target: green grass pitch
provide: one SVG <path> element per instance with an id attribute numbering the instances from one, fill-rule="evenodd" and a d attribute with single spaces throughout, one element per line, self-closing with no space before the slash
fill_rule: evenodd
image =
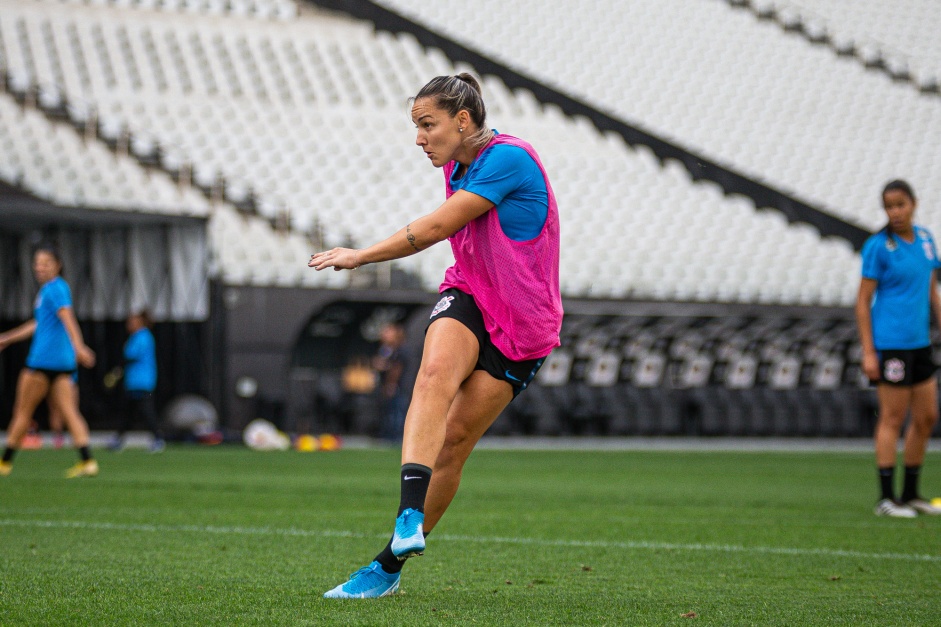
<path id="1" fill-rule="evenodd" d="M 386 449 L 309 453 L 259 453 L 236 447 L 197 448 L 180 446 L 156 456 L 137 451 L 99 454 L 101 476 L 69 482 L 60 477 L 75 455 L 67 451 L 21 451 L 12 475 L 0 481 L 0 625 L 896 625 L 941 625 L 941 520 L 922 517 L 911 521 L 873 517 L 876 482 L 872 455 L 859 453 L 477 451 L 466 466 L 461 493 L 429 540 L 427 555 L 409 560 L 398 596 L 376 600 L 324 600 L 320 596 L 374 556 L 389 536 L 398 499 L 398 451 Z M 941 454 L 930 453 L 924 470 L 923 491 L 928 497 L 941 494 Z"/>

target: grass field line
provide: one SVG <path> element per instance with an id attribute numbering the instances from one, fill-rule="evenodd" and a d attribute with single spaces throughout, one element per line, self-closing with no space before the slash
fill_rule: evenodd
<path id="1" fill-rule="evenodd" d="M 517 537 L 503 537 L 442 534 L 434 534 L 434 540 L 491 544 L 528 545 L 551 547 L 635 550 L 741 553 L 774 555 L 851 558 L 865 559 L 941 562 L 941 555 L 884 552 L 878 553 L 850 550 L 818 548 L 751 546 L 725 544 L 679 543 L 640 541 L 564 540 Z M 194 525 L 172 525 L 132 524 L 108 522 L 0 519 L 0 527 L 48 528 L 156 533 L 183 533 L 299 537 L 312 538 L 357 538 L 385 540 L 389 534 L 372 534 L 331 530 L 313 530 L 290 528 Z"/>

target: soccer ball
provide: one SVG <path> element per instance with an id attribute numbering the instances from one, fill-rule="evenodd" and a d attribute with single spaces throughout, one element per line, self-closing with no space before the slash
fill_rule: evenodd
<path id="1" fill-rule="evenodd" d="M 342 440 L 337 436 L 330 434 L 323 434 L 319 437 L 320 449 L 324 451 L 332 451 L 339 450 L 342 446 Z"/>
<path id="2" fill-rule="evenodd" d="M 255 419 L 248 424 L 243 433 L 243 439 L 246 445 L 255 450 L 287 450 L 290 446 L 290 440 L 287 435 L 280 431 L 270 422 L 262 419 Z"/>
<path id="3" fill-rule="evenodd" d="M 312 435 L 306 434 L 298 436 L 294 444 L 296 450 L 300 452 L 312 452 L 317 451 L 320 447 L 319 439 Z"/>

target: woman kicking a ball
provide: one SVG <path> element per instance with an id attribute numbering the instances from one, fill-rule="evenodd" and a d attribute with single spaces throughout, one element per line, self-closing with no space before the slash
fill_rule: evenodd
<path id="1" fill-rule="evenodd" d="M 362 250 L 338 248 L 313 255 L 308 265 L 317 269 L 354 269 L 362 265 L 406 257 L 449 238 L 456 262 L 446 273 L 426 331 L 422 359 L 405 423 L 402 448 L 401 495 L 393 537 L 373 561 L 353 574 L 349 580 L 324 594 L 329 598 L 375 598 L 395 593 L 405 559 L 425 551 L 425 537 L 440 519 L 458 490 L 462 469 L 475 445 L 514 396 L 527 387 L 552 349 L 559 345 L 562 309 L 559 285 L 559 218 L 555 197 L 539 158 L 528 142 L 489 130 L 479 84 L 470 74 L 434 78 L 412 100 L 412 119 L 418 129 L 416 143 L 435 167 L 444 167 L 447 200 L 436 210 L 414 221 L 388 239 Z"/>

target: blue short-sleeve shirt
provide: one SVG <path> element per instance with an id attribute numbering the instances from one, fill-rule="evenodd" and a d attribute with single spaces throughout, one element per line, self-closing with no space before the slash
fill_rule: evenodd
<path id="1" fill-rule="evenodd" d="M 450 180 L 452 191 L 464 190 L 485 198 L 493 203 L 498 213 L 500 225 L 507 237 L 517 241 L 525 241 L 537 237 L 544 226 L 548 213 L 548 194 L 544 177 L 538 165 L 522 147 L 505 144 L 494 144 L 476 158 L 463 175 L 457 178 L 459 168 L 455 168 Z"/>
<path id="2" fill-rule="evenodd" d="M 61 308 L 72 307 L 70 288 L 64 279 L 57 277 L 42 286 L 36 298 L 34 306 L 34 316 L 36 326 L 26 363 L 28 368 L 64 371 L 71 371 L 77 368 L 76 355 L 64 325 L 58 315 Z"/>
<path id="3" fill-rule="evenodd" d="M 157 369 L 154 337 L 149 329 L 145 327 L 134 332 L 127 340 L 124 347 L 125 369 L 124 375 L 125 389 L 131 391 L 153 392 L 157 382 Z"/>
<path id="4" fill-rule="evenodd" d="M 872 235 L 865 243 L 862 250 L 862 277 L 878 281 L 871 309 L 874 345 L 877 350 L 905 350 L 922 348 L 930 345 L 930 290 L 934 288 L 934 270 L 940 267 L 936 246 L 932 236 L 928 230 L 919 226 L 914 226 L 915 239 L 910 243 L 884 230 Z"/>

